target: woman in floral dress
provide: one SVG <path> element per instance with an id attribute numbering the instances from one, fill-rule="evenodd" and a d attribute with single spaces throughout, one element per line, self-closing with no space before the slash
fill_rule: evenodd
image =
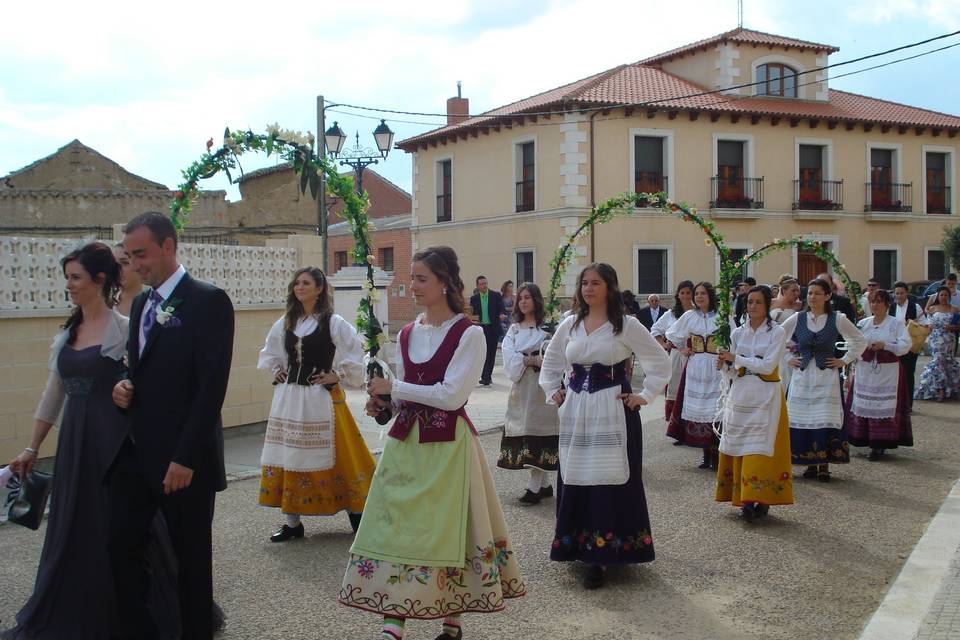
<path id="1" fill-rule="evenodd" d="M 550 402 L 560 406 L 560 471 L 558 475 L 556 528 L 549 558 L 556 561 L 579 561 L 589 565 L 583 584 L 588 590 L 603 586 L 605 566 L 653 561 L 654 549 L 642 478 L 642 435 L 639 410 L 662 392 L 671 368 L 665 351 L 634 316 L 624 314 L 615 269 L 604 263 L 593 263 L 580 272 L 575 300 L 577 312 L 563 320 L 546 348 L 539 382 Z M 626 366 L 633 355 L 646 373 L 642 391 L 633 394 Z"/>
<path id="2" fill-rule="evenodd" d="M 937 290 L 935 303 L 928 306 L 925 312 L 928 318 L 927 324 L 933 328 L 927 340 L 932 358 L 922 372 L 914 395 L 915 399 L 940 401 L 960 395 L 960 365 L 955 358 L 955 349 L 957 324 L 951 324 L 958 309 L 950 304 L 950 290 L 944 286 Z"/>
<path id="3" fill-rule="evenodd" d="M 724 408 L 715 500 L 741 507 L 744 518 L 749 521 L 767 514 L 770 506 L 793 504 L 790 438 L 785 398 L 779 377 L 779 368 L 785 348 L 786 335 L 782 328 L 770 318 L 771 294 L 766 286 L 754 286 L 748 292 L 746 302 L 747 321 L 732 331 L 730 350 L 719 354 L 717 364 L 731 384 Z"/>
<path id="4" fill-rule="evenodd" d="M 427 310 L 402 329 L 398 337 L 397 379 L 373 378 L 368 385 L 367 411 L 372 416 L 391 406 L 396 416 L 373 480 L 363 518 L 353 544 L 339 597 L 342 604 L 383 615 L 382 639 L 402 639 L 406 618 L 443 620 L 439 640 L 462 638 L 461 613 L 491 613 L 503 610 L 505 599 L 523 596 L 525 589 L 509 539 L 494 483 L 465 406 L 483 367 L 486 348 L 483 331 L 464 317 L 463 285 L 455 252 L 448 247 L 431 247 L 413 255 L 410 287 L 416 302 Z M 391 396 L 392 405 L 381 397 Z"/>
<path id="5" fill-rule="evenodd" d="M 517 295 L 517 305 L 513 315 L 515 321 L 507 331 L 501 347 L 504 371 L 513 383 L 509 396 L 497 467 L 508 469 L 530 469 L 530 479 L 524 495 L 519 499 L 522 504 L 532 505 L 554 495 L 548 472 L 558 470 L 558 421 L 557 408 L 547 403 L 544 393 L 538 383 L 542 354 L 549 336 L 540 326 L 544 318 L 544 304 L 542 295 L 536 284 L 526 283 L 521 286 Z"/>

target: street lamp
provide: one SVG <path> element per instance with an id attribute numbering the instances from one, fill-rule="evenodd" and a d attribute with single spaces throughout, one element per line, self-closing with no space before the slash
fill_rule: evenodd
<path id="1" fill-rule="evenodd" d="M 363 190 L 362 186 L 363 174 L 367 166 L 378 163 L 381 159 L 385 160 L 390 151 L 394 137 L 392 130 L 386 125 L 385 120 L 382 120 L 373 133 L 379 155 L 378 158 L 373 149 L 361 146 L 358 131 L 355 135 L 355 146 L 344 151 L 343 147 L 346 137 L 336 121 L 324 134 L 328 152 L 339 161 L 340 166 L 348 166 L 353 169 L 357 180 L 356 188 L 357 192 L 362 194 Z"/>

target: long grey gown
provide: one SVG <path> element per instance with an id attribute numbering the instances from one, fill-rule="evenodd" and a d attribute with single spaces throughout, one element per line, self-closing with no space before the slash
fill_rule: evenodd
<path id="1" fill-rule="evenodd" d="M 127 430 L 126 418 L 113 403 L 111 396 L 113 386 L 123 373 L 123 363 L 101 355 L 99 344 L 78 351 L 65 345 L 58 356 L 57 367 L 67 394 L 59 434 L 46 534 L 33 593 L 17 616 L 17 626 L 3 633 L 3 640 L 49 639 L 54 640 L 103 640 L 110 637 L 114 622 L 116 601 L 108 551 L 109 519 L 109 494 L 105 476 L 123 441 Z M 154 523 L 149 555 L 153 576 L 151 608 L 164 638 L 179 638 L 179 608 L 176 590 L 176 563 L 163 520 L 159 517 Z M 223 624 L 222 612 L 217 609 L 218 626 Z"/>

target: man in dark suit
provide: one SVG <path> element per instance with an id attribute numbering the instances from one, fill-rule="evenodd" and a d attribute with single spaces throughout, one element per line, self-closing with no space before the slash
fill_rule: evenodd
<path id="1" fill-rule="evenodd" d="M 213 633 L 212 560 L 212 523 L 215 493 L 226 488 L 220 413 L 227 388 L 233 347 L 234 317 L 232 304 L 226 293 L 213 285 L 193 279 L 177 261 L 177 234 L 170 220 L 161 213 L 144 213 L 125 225 L 123 246 L 133 267 L 151 288 L 140 294 L 132 304 L 128 345 L 129 378 L 118 383 L 113 390 L 114 403 L 128 412 L 132 426 L 109 475 L 111 498 L 111 559 L 117 593 L 120 638 L 155 638 L 157 632 L 147 604 L 149 576 L 145 555 L 149 529 L 158 509 L 163 513 L 177 559 L 182 638 L 211 638 Z"/>
<path id="2" fill-rule="evenodd" d="M 658 318 L 662 315 L 663 310 L 660 304 L 660 297 L 656 294 L 650 294 L 647 299 L 648 305 L 640 310 L 637 316 L 640 321 L 643 325 L 649 331 Z"/>
<path id="3" fill-rule="evenodd" d="M 737 286 L 737 294 L 735 302 L 734 315 L 735 326 L 739 326 L 743 323 L 746 312 L 746 303 L 749 290 L 756 285 L 756 280 L 752 277 L 748 276 L 741 282 Z"/>
<path id="4" fill-rule="evenodd" d="M 894 284 L 894 298 L 889 309 L 889 315 L 906 324 L 911 320 L 917 321 L 925 315 L 916 297 L 910 295 L 907 284 L 901 280 Z M 915 382 L 916 368 L 919 354 L 911 350 L 899 358 L 904 368 L 904 374 L 907 385 L 908 397 L 906 401 L 908 409 L 912 411 Z"/>
<path id="5" fill-rule="evenodd" d="M 484 332 L 486 343 L 486 355 L 480 381 L 480 385 L 489 386 L 492 382 L 492 373 L 501 330 L 500 317 L 505 312 L 500 292 L 489 290 L 487 278 L 481 275 L 477 277 L 476 282 L 477 293 L 470 298 L 470 304 L 473 314 L 478 317 L 478 321 Z"/>

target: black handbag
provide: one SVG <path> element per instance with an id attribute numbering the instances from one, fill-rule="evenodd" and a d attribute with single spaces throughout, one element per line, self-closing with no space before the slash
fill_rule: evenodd
<path id="1" fill-rule="evenodd" d="M 9 509 L 9 521 L 26 527 L 33 530 L 37 530 L 41 524 L 52 486 L 52 475 L 47 473 L 34 470 L 29 473 L 25 479 L 21 478 L 21 485 L 18 496 Z"/>

